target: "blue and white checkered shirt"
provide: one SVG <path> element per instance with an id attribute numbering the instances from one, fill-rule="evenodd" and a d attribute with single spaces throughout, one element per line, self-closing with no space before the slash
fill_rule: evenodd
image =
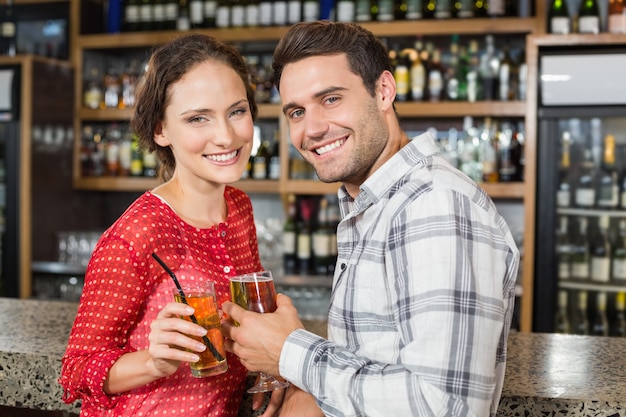
<path id="1" fill-rule="evenodd" d="M 341 187 L 339 194 L 342 218 L 338 231 L 338 257 L 328 321 L 329 341 L 303 330 L 294 331 L 288 338 L 281 352 L 279 373 L 299 387 L 313 394 L 326 416 L 366 416 L 395 417 L 422 416 L 495 416 L 505 373 L 506 345 L 513 312 L 519 253 L 507 225 L 483 190 L 439 156 L 432 137 L 427 133 L 414 139 L 372 175 L 361 187 L 355 201 Z"/>

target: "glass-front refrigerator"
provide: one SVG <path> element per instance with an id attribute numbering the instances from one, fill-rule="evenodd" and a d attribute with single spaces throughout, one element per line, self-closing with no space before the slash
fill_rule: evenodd
<path id="1" fill-rule="evenodd" d="M 624 309 L 624 294 L 626 290 L 626 76 L 626 38 L 619 40 L 599 37 L 593 41 L 586 40 L 583 44 L 560 42 L 552 46 L 549 41 L 539 42 L 537 58 L 537 156 L 535 230 L 535 260 L 533 306 L 533 332 L 556 332 L 605 336 L 624 336 L 626 325 Z"/>

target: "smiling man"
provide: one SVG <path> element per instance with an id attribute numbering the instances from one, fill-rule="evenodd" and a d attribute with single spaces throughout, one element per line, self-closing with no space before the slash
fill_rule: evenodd
<path id="1" fill-rule="evenodd" d="M 342 217 L 338 230 L 338 256 L 328 319 L 328 341 L 304 330 L 289 297 L 279 295 L 276 313 L 262 315 L 245 311 L 230 303 L 224 303 L 224 311 L 241 326 L 224 321 L 228 350 L 238 355 L 249 370 L 278 374 L 291 382 L 280 416 L 495 416 L 503 383 L 507 341 L 514 304 L 514 288 L 520 256 L 506 223 L 483 190 L 439 156 L 433 138 L 427 133 L 410 140 L 401 127 L 393 105 L 397 90 L 385 47 L 368 31 L 356 25 L 333 22 L 313 22 L 293 25 L 274 51 L 274 69 L 293 145 L 315 169 L 321 181 L 344 183 L 338 192 Z"/>

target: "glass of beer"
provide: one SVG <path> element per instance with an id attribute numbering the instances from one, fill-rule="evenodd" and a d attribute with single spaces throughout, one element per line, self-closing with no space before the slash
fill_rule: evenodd
<path id="1" fill-rule="evenodd" d="M 277 307 L 276 302 L 276 292 L 271 271 L 266 270 L 230 277 L 230 289 L 232 301 L 245 309 L 259 313 L 270 313 L 275 311 Z M 266 392 L 289 386 L 288 382 L 279 380 L 263 372 L 260 372 L 258 383 L 246 391 L 249 393 Z"/>
<path id="2" fill-rule="evenodd" d="M 185 284 L 181 286 L 183 294 L 177 289 L 173 289 L 175 301 L 185 303 L 194 308 L 194 314 L 191 316 L 183 316 L 182 318 L 188 321 L 194 322 L 205 328 L 208 332 L 205 337 L 190 336 L 206 345 L 207 349 L 200 353 L 194 352 L 199 355 L 200 360 L 190 364 L 191 372 L 194 377 L 200 378 L 222 374 L 227 371 L 228 367 L 226 359 L 226 353 L 224 345 L 224 339 L 222 334 L 214 286 L 214 282 L 204 282 L 193 284 Z"/>

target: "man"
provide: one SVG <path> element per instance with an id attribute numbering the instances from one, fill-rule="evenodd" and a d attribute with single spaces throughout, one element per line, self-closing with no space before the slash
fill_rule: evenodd
<path id="1" fill-rule="evenodd" d="M 281 415 L 374 416 L 495 416 L 503 383 L 507 341 L 514 304 L 514 289 L 520 256 L 508 227 L 489 197 L 477 185 L 437 155 L 433 138 L 427 133 L 410 140 L 401 128 L 393 104 L 397 90 L 385 47 L 368 31 L 356 25 L 333 22 L 300 23 L 291 27 L 274 52 L 274 71 L 293 145 L 314 168 L 323 182 L 342 181 L 339 195 L 342 219 L 338 229 L 338 257 L 328 321 L 329 341 L 305 331 L 288 296 L 278 296 L 276 313 L 262 315 L 245 311 L 231 303 L 224 303 L 224 312 L 242 325 L 235 328 L 229 320 L 224 322 L 228 350 L 237 354 L 248 369 L 282 376 L 298 388 L 288 391 Z M 313 399 L 322 410 L 304 410 Z"/>

